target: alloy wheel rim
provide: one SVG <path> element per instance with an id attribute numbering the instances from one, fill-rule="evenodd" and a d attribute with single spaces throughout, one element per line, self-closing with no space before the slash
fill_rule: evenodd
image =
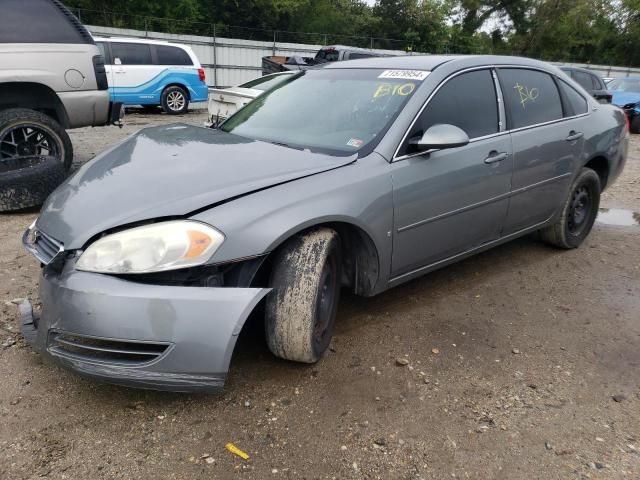
<path id="1" fill-rule="evenodd" d="M 167 99 L 167 104 L 172 111 L 178 111 L 184 108 L 185 102 L 185 97 L 181 92 L 177 91 L 173 91 L 168 94 Z"/>
<path id="2" fill-rule="evenodd" d="M 58 157 L 60 150 L 58 143 L 51 133 L 34 124 L 20 124 L 6 131 L 0 139 L 0 161 L 8 159 L 17 159 L 25 157 L 42 156 L 51 156 Z"/>

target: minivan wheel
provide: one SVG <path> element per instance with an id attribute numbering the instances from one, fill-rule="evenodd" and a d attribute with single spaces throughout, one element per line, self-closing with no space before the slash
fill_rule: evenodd
<path id="1" fill-rule="evenodd" d="M 164 90 L 161 98 L 163 110 L 169 114 L 182 114 L 187 112 L 189 102 L 187 93 L 183 88 L 176 86 L 171 86 Z"/>
<path id="2" fill-rule="evenodd" d="M 340 293 L 341 278 L 342 253 L 339 235 L 334 230 L 327 228 L 320 228 L 296 237 L 289 241 L 275 256 L 270 285 L 273 289 L 266 300 L 266 337 L 269 348 L 274 355 L 284 359 L 307 363 L 314 363 L 318 361 L 329 346 L 333 332 Z"/>
<path id="3" fill-rule="evenodd" d="M 29 159 L 35 156 L 42 157 L 54 157 L 63 165 L 65 170 L 69 171 L 73 158 L 73 149 L 71 141 L 66 131 L 54 120 L 46 114 L 34 110 L 19 108 L 12 108 L 0 112 L 0 162 L 10 160 L 13 165 L 19 166 L 20 158 Z"/>
<path id="4" fill-rule="evenodd" d="M 570 249 L 578 247 L 584 240 L 590 232 L 597 216 L 599 207 L 601 186 L 599 178 L 596 172 L 588 168 L 583 168 L 571 187 L 570 193 L 566 201 L 559 219 L 553 224 L 539 231 L 542 239 L 546 242 L 559 248 Z"/>

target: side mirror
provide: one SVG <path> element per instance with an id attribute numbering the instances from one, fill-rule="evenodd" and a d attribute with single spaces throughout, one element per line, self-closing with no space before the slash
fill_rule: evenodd
<path id="1" fill-rule="evenodd" d="M 117 65 L 122 65 L 122 62 L 120 58 L 116 57 L 114 60 L 114 64 Z"/>
<path id="2" fill-rule="evenodd" d="M 427 129 L 422 136 L 423 137 L 410 140 L 410 144 L 414 146 L 419 151 L 424 151 L 438 149 L 445 149 L 463 146 L 469 144 L 469 137 L 462 129 L 450 124 L 436 124 Z"/>

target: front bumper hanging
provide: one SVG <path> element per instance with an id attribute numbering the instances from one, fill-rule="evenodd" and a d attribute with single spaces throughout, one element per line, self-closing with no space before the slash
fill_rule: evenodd
<path id="1" fill-rule="evenodd" d="M 246 320 L 255 307 L 271 289 L 265 288 L 219 288 L 152 285 L 132 282 L 107 275 L 96 274 L 65 268 L 62 273 L 48 273 L 45 267 L 40 283 L 41 315 L 36 314 L 28 300 L 19 306 L 21 328 L 24 338 L 46 357 L 79 374 L 108 382 L 132 387 L 161 390 L 216 392 L 223 387 L 236 340 Z"/>

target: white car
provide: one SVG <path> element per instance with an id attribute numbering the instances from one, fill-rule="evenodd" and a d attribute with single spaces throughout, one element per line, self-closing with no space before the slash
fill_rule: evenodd
<path id="1" fill-rule="evenodd" d="M 230 116 L 245 105 L 262 94 L 266 91 L 284 83 L 289 78 L 299 72 L 283 72 L 264 76 L 237 86 L 224 89 L 213 88 L 209 90 L 208 114 L 210 123 L 207 125 L 216 125 Z"/>
<path id="2" fill-rule="evenodd" d="M 189 46 L 163 41 L 140 39 L 94 37 L 95 41 L 105 59 L 105 65 L 112 102 L 121 102 L 127 105 L 139 105 L 147 107 L 161 106 L 167 114 L 178 114 L 187 113 L 189 102 L 205 102 L 208 96 L 208 87 L 206 83 L 205 72 L 196 56 Z"/>

